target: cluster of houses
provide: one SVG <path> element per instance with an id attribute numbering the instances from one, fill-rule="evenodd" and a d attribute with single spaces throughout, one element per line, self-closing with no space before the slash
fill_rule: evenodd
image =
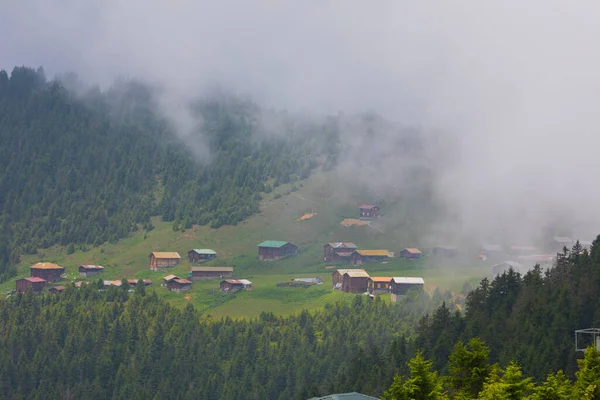
<path id="1" fill-rule="evenodd" d="M 423 278 L 419 277 L 372 277 L 363 269 L 337 269 L 332 275 L 333 289 L 349 293 L 367 293 L 371 296 L 387 294 L 391 294 L 392 301 L 396 301 L 407 293 L 409 290 L 417 288 L 423 289 L 425 283 Z"/>
<path id="2" fill-rule="evenodd" d="M 395 256 L 395 254 L 386 249 L 366 250 L 359 250 L 355 244 L 350 242 L 330 242 L 324 245 L 324 261 L 328 263 L 340 263 L 345 262 L 353 265 L 357 265 L 374 262 L 381 262 L 386 260 Z M 400 253 L 400 257 L 406 259 L 417 259 L 421 258 L 422 252 L 416 248 L 405 248 Z"/>

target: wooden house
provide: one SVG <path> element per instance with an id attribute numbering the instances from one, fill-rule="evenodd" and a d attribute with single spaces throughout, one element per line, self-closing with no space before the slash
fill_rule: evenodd
<path id="1" fill-rule="evenodd" d="M 372 219 L 379 218 L 380 214 L 380 209 L 378 206 L 372 205 L 361 205 L 359 208 L 359 214 L 360 218 Z"/>
<path id="2" fill-rule="evenodd" d="M 297 246 L 289 242 L 281 241 L 268 240 L 263 242 L 258 245 L 258 259 L 261 261 L 267 261 L 283 259 L 284 258 L 297 255 L 298 250 Z"/>
<path id="3" fill-rule="evenodd" d="M 80 265 L 79 268 L 79 272 L 80 276 L 89 277 L 97 275 L 103 272 L 104 267 L 103 266 L 95 265 Z"/>
<path id="4" fill-rule="evenodd" d="M 35 264 L 30 267 L 30 276 L 33 277 L 41 278 L 48 282 L 58 281 L 62 279 L 61 275 L 65 273 L 65 268 L 53 263 L 45 262 L 41 262 Z"/>
<path id="5" fill-rule="evenodd" d="M 458 248 L 453 246 L 445 245 L 437 245 L 432 248 L 432 252 L 433 256 L 440 258 L 452 258 L 457 256 L 458 254 Z"/>
<path id="6" fill-rule="evenodd" d="M 139 279 L 128 279 L 127 281 L 130 286 L 133 287 L 137 286 Z M 144 286 L 148 286 L 152 284 L 152 280 L 148 279 L 143 279 L 142 281 L 144 285 Z"/>
<path id="7" fill-rule="evenodd" d="M 355 251 L 357 247 L 354 243 L 348 242 L 331 242 L 324 245 L 324 262 L 350 262 L 353 251 Z"/>
<path id="8" fill-rule="evenodd" d="M 399 299 L 406 294 L 409 290 L 417 288 L 423 289 L 424 285 L 424 279 L 420 277 L 393 277 L 392 280 L 390 289 L 392 296 L 392 301 L 396 302 Z"/>
<path id="9" fill-rule="evenodd" d="M 252 284 L 249 280 L 243 279 L 231 279 L 227 280 L 222 280 L 220 283 L 220 291 L 234 293 L 241 290 L 252 290 Z"/>
<path id="10" fill-rule="evenodd" d="M 367 292 L 367 282 L 369 275 L 366 271 L 362 270 L 347 270 L 342 277 L 342 285 L 341 290 L 348 293 L 363 293 Z"/>
<path id="11" fill-rule="evenodd" d="M 205 280 L 216 279 L 220 279 L 233 276 L 233 267 L 200 267 L 192 266 L 190 273 L 190 279 L 193 281 Z"/>
<path id="12" fill-rule="evenodd" d="M 192 282 L 186 279 L 179 278 L 178 276 L 172 275 L 168 275 L 163 278 L 166 286 L 169 291 L 178 292 L 184 292 L 190 290 L 192 287 Z"/>
<path id="13" fill-rule="evenodd" d="M 564 251 L 563 250 L 565 246 L 568 250 L 572 250 L 571 249 L 575 243 L 573 239 L 569 237 L 553 237 L 549 245 L 549 248 L 553 251 L 560 252 Z"/>
<path id="14" fill-rule="evenodd" d="M 30 289 L 35 293 L 41 293 L 43 289 L 47 282 L 45 279 L 37 277 L 28 277 L 16 280 L 16 292 L 25 292 Z"/>
<path id="15" fill-rule="evenodd" d="M 153 252 L 149 255 L 150 269 L 155 271 L 161 269 L 175 266 L 180 263 L 181 258 L 178 252 Z"/>
<path id="16" fill-rule="evenodd" d="M 369 277 L 367 280 L 367 285 L 368 293 L 372 295 L 376 295 L 385 294 L 390 292 L 392 277 Z"/>
<path id="17" fill-rule="evenodd" d="M 392 253 L 387 250 L 357 250 L 352 253 L 351 260 L 352 265 L 358 265 L 367 263 L 378 262 L 384 261 L 393 256 Z"/>
<path id="18" fill-rule="evenodd" d="M 346 272 L 351 271 L 360 271 L 365 272 L 365 270 L 363 269 L 336 269 L 332 274 L 332 288 L 336 290 L 341 290 L 342 288 L 343 280 L 343 276 Z"/>
<path id="19" fill-rule="evenodd" d="M 203 261 L 210 260 L 216 258 L 217 253 L 214 250 L 210 249 L 193 249 L 188 252 L 188 261 L 191 263 L 195 263 Z"/>
<path id="20" fill-rule="evenodd" d="M 64 286 L 59 285 L 59 286 L 52 287 L 48 289 L 48 292 L 53 294 L 57 294 L 60 293 L 66 289 Z"/>
<path id="21" fill-rule="evenodd" d="M 416 259 L 420 259 L 422 254 L 420 250 L 416 248 L 404 248 L 400 253 L 400 257 L 402 258 L 411 260 Z"/>

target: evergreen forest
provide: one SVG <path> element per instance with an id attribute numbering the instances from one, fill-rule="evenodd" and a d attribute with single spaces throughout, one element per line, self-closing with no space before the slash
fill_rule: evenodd
<path id="1" fill-rule="evenodd" d="M 188 306 L 182 310 L 174 308 L 139 284 L 131 295 L 119 287 L 100 291 L 101 282 L 78 289 L 72 286 L 59 295 L 19 294 L 0 300 L 0 392 L 10 399 L 26 398 L 203 399 L 302 399 L 333 393 L 356 391 L 389 399 L 600 399 L 600 354 L 591 348 L 584 356 L 574 351 L 573 330 L 597 325 L 600 282 L 600 237 L 595 240 L 589 252 L 578 245 L 561 253 L 556 267 L 544 272 L 539 267 L 522 276 L 510 271 L 490 281 L 484 279 L 467 297 L 461 313 L 448 292 L 430 295 L 416 290 L 396 304 L 359 295 L 325 306 L 323 310 L 286 317 L 265 313 L 253 320 L 212 319 Z"/>

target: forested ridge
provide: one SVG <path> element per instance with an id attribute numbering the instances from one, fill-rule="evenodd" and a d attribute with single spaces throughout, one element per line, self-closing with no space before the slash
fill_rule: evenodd
<path id="1" fill-rule="evenodd" d="M 71 251 L 119 239 L 138 229 L 152 229 L 150 217 L 156 215 L 173 222 L 176 228 L 200 224 L 216 227 L 237 223 L 257 212 L 260 194 L 274 186 L 307 177 L 320 162 L 330 166 L 335 162 L 336 124 L 309 125 L 300 123 L 284 116 L 278 132 L 264 132 L 257 120 L 262 111 L 252 102 L 225 95 L 201 99 L 191 106 L 192 112 L 202 124 L 183 141 L 177 139 L 168 121 L 158 115 L 151 89 L 136 81 L 118 82 L 105 91 L 92 88 L 82 95 L 69 91 L 58 81 L 48 81 L 41 69 L 18 67 L 9 74 L 0 70 L 0 281 L 14 273 L 12 267 L 18 260 L 19 255 L 57 244 L 70 245 Z M 206 147 L 205 160 L 198 160 L 194 148 Z"/>

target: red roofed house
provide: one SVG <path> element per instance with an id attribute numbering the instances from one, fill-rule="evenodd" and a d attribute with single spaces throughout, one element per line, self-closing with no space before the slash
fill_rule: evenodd
<path id="1" fill-rule="evenodd" d="M 252 283 L 245 279 L 230 279 L 228 280 L 224 280 L 220 282 L 220 289 L 221 291 L 234 293 L 243 289 L 250 290 L 252 287 Z"/>
<path id="2" fill-rule="evenodd" d="M 359 208 L 360 214 L 360 218 L 377 218 L 381 215 L 379 213 L 380 209 L 378 206 L 370 205 L 361 205 Z"/>
<path id="3" fill-rule="evenodd" d="M 369 294 L 374 295 L 381 294 L 385 294 L 390 292 L 392 277 L 369 277 L 367 281 L 367 285 Z"/>
<path id="4" fill-rule="evenodd" d="M 406 248 L 400 252 L 400 257 L 406 259 L 420 259 L 421 255 L 421 251 L 419 249 L 413 248 Z"/>
<path id="5" fill-rule="evenodd" d="M 152 252 L 149 256 L 150 265 L 150 269 L 155 271 L 160 269 L 165 268 L 171 267 L 179 264 L 181 257 L 177 252 Z"/>
<path id="6" fill-rule="evenodd" d="M 41 293 L 43 289 L 47 282 L 46 280 L 38 277 L 29 277 L 25 278 L 19 279 L 16 282 L 16 292 L 26 292 L 29 288 L 35 293 Z"/>
<path id="7" fill-rule="evenodd" d="M 65 273 L 65 268 L 52 263 L 44 262 L 34 264 L 30 268 L 30 277 L 36 277 L 41 278 L 49 282 L 57 281 L 61 280 L 61 275 Z"/>
<path id="8" fill-rule="evenodd" d="M 91 277 L 99 274 L 103 271 L 104 267 L 103 266 L 95 265 L 80 265 L 79 268 L 79 272 L 80 276 Z"/>
<path id="9" fill-rule="evenodd" d="M 329 242 L 324 247 L 324 262 L 350 262 L 352 253 L 357 247 L 354 243 L 346 242 Z"/>

